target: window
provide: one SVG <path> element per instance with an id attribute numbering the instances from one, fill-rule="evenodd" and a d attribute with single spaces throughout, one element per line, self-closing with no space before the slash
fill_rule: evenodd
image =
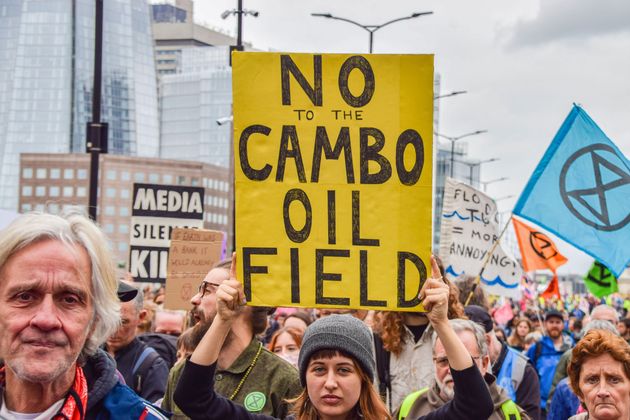
<path id="1" fill-rule="evenodd" d="M 116 189 L 111 187 L 106 189 L 106 196 L 109 198 L 115 198 L 116 196 Z"/>
<path id="2" fill-rule="evenodd" d="M 52 203 L 48 205 L 48 211 L 53 214 L 58 214 L 59 212 L 59 205 L 55 203 Z"/>
<path id="3" fill-rule="evenodd" d="M 61 170 L 58 168 L 54 168 L 50 169 L 50 178 L 53 179 L 59 179 L 61 175 Z"/>
<path id="4" fill-rule="evenodd" d="M 118 227 L 118 229 L 119 233 L 124 234 L 128 234 L 129 232 L 129 226 L 125 224 L 120 224 Z"/>
<path id="5" fill-rule="evenodd" d="M 66 197 L 72 197 L 74 193 L 74 188 L 70 186 L 67 186 L 63 187 L 63 196 Z"/>
<path id="6" fill-rule="evenodd" d="M 25 203 L 21 205 L 22 212 L 27 212 L 31 211 L 32 207 L 31 204 Z"/>
<path id="7" fill-rule="evenodd" d="M 144 182 L 145 178 L 145 174 L 142 172 L 137 172 L 134 174 L 134 178 L 135 182 Z"/>
<path id="8" fill-rule="evenodd" d="M 105 209 L 105 215 L 110 216 L 115 216 L 115 207 L 113 206 L 106 206 Z M 112 230 L 113 232 L 113 227 Z"/>
<path id="9" fill-rule="evenodd" d="M 130 179 L 130 172 L 128 171 L 122 171 L 121 174 L 121 180 L 124 181 L 129 181 Z"/>
<path id="10" fill-rule="evenodd" d="M 118 249 L 120 252 L 124 252 L 127 251 L 127 243 L 125 242 L 119 242 L 118 245 Z"/>
<path id="11" fill-rule="evenodd" d="M 163 178 L 163 182 L 166 184 L 172 184 L 173 182 L 173 176 L 168 174 L 164 174 L 162 178 Z"/>
<path id="12" fill-rule="evenodd" d="M 46 187 L 42 186 L 37 186 L 35 190 L 35 195 L 38 197 L 42 197 L 46 195 Z"/>
<path id="13" fill-rule="evenodd" d="M 104 230 L 105 232 L 110 234 L 113 233 L 114 229 L 114 225 L 110 223 L 104 225 Z"/>
<path id="14" fill-rule="evenodd" d="M 32 187 L 30 186 L 23 186 L 22 189 L 22 195 L 25 196 L 32 196 Z"/>
<path id="15" fill-rule="evenodd" d="M 186 177 L 184 176 L 177 176 L 177 183 L 178 185 L 182 185 L 185 184 L 186 181 Z"/>
<path id="16" fill-rule="evenodd" d="M 46 168 L 38 168 L 36 171 L 36 178 L 39 179 L 45 179 L 47 176 L 47 172 Z"/>
<path id="17" fill-rule="evenodd" d="M 199 184 L 199 179 L 197 178 L 192 178 L 191 181 L 191 186 L 198 186 Z"/>
<path id="18" fill-rule="evenodd" d="M 64 169 L 64 179 L 73 179 L 74 177 L 74 170 L 72 169 Z"/>
<path id="19" fill-rule="evenodd" d="M 81 180 L 83 180 L 87 179 L 87 170 L 85 169 L 78 169 L 77 172 L 77 178 Z"/>
<path id="20" fill-rule="evenodd" d="M 120 198 L 124 199 L 128 199 L 129 197 L 129 189 L 121 189 L 120 192 Z"/>
<path id="21" fill-rule="evenodd" d="M 159 181 L 159 174 L 155 173 L 151 173 L 150 175 L 149 173 L 149 182 L 154 183 L 158 183 Z"/>
<path id="22" fill-rule="evenodd" d="M 85 187 L 77 187 L 77 197 L 84 197 L 86 196 L 87 192 Z"/>
<path id="23" fill-rule="evenodd" d="M 119 214 L 121 217 L 125 217 L 129 216 L 129 208 L 127 207 L 120 207 L 119 210 Z"/>
<path id="24" fill-rule="evenodd" d="M 33 176 L 33 172 L 32 168 L 24 168 L 22 171 L 22 177 L 26 179 L 31 179 Z"/>
<path id="25" fill-rule="evenodd" d="M 106 174 L 107 178 L 107 180 L 116 180 L 116 171 L 114 170 L 108 170 Z"/>

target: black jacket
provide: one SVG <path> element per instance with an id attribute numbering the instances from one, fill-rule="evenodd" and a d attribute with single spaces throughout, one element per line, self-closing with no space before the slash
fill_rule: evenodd
<path id="1" fill-rule="evenodd" d="M 163 397 L 165 392 L 169 370 L 165 361 L 161 357 L 157 356 L 149 366 L 145 363 L 141 364 L 139 369 L 134 374 L 133 369 L 141 354 L 147 346 L 136 337 L 125 347 L 116 352 L 115 357 L 117 368 L 122 375 L 127 385 L 143 398 L 150 402 L 154 402 Z"/>
<path id="2" fill-rule="evenodd" d="M 216 363 L 210 366 L 202 366 L 187 360 L 174 394 L 175 403 L 192 419 L 209 419 L 254 420 L 275 419 L 269 416 L 251 413 L 243 407 L 217 394 L 214 390 L 214 372 L 216 368 Z M 455 384 L 468 391 L 460 393 L 461 397 L 455 399 L 431 414 L 421 417 L 424 420 L 457 420 L 471 418 L 469 414 L 474 413 L 474 418 L 487 418 L 494 410 L 493 403 L 483 378 L 476 365 L 461 371 L 452 371 Z"/>

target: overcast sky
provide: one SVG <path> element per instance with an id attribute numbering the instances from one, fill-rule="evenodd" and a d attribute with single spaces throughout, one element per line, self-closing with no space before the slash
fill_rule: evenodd
<path id="1" fill-rule="evenodd" d="M 486 181 L 508 175 L 509 180 L 488 185 L 488 193 L 495 198 L 510 195 L 515 197 L 498 203 L 500 210 L 510 210 L 574 102 L 582 106 L 626 156 L 630 156 L 630 0 L 477 0 L 391 1 L 359 0 L 244 0 L 244 7 L 261 13 L 257 18 L 244 17 L 243 40 L 262 50 L 333 53 L 368 53 L 368 32 L 347 23 L 309 16 L 313 12 L 325 12 L 369 25 L 375 25 L 416 12 L 433 11 L 431 15 L 397 23 L 377 31 L 374 40 L 374 53 L 435 53 L 435 69 L 441 76 L 441 93 L 457 90 L 468 90 L 467 94 L 440 100 L 440 131 L 450 137 L 486 128 L 488 133 L 471 138 L 468 144 L 469 156 L 475 160 L 499 156 L 500 161 L 483 164 L 481 178 Z M 225 20 L 220 19 L 222 11 L 236 7 L 236 0 L 195 0 L 196 20 L 235 35 L 236 19 L 232 16 Z M 570 261 L 560 272 L 584 273 L 593 259 L 561 241 L 558 245 Z"/>

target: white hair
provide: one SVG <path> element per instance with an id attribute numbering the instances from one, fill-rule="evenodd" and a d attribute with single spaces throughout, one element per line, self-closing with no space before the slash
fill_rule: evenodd
<path id="1" fill-rule="evenodd" d="M 465 331 L 471 332 L 474 336 L 479 350 L 480 352 L 480 356 L 484 357 L 489 355 L 485 332 L 480 325 L 470 320 L 460 319 L 450 319 L 449 323 L 455 332 L 458 334 Z M 434 332 L 432 337 L 433 341 L 433 348 L 435 345 L 435 343 L 438 337 L 436 332 Z"/>
<path id="2" fill-rule="evenodd" d="M 74 246 L 80 246 L 85 249 L 89 257 L 91 266 L 91 295 L 93 299 L 93 312 L 90 326 L 94 330 L 87 338 L 78 360 L 82 361 L 88 356 L 93 355 L 109 336 L 117 330 L 120 322 L 120 304 L 117 294 L 117 283 L 113 259 L 107 245 L 107 238 L 96 225 L 77 209 L 73 209 L 63 213 L 59 216 L 39 212 L 35 212 L 22 215 L 16 219 L 0 233 L 0 274 L 9 259 L 17 252 L 40 241 L 49 240 L 56 240 L 67 246 L 71 251 Z"/>

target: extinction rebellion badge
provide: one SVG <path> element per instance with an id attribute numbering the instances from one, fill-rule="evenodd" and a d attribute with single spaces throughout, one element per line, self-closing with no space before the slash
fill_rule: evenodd
<path id="1" fill-rule="evenodd" d="M 244 405 L 247 410 L 251 412 L 257 412 L 261 411 L 264 407 L 266 402 L 266 397 L 263 393 L 255 391 L 257 392 L 252 392 L 247 395 L 244 400 Z"/>

